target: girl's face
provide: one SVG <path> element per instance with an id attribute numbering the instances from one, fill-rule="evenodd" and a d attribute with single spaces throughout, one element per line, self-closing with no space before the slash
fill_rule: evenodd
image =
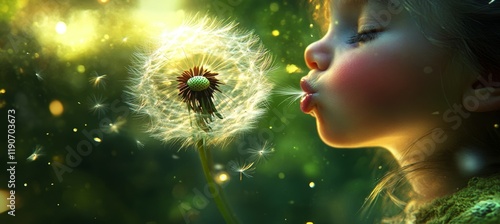
<path id="1" fill-rule="evenodd" d="M 451 56 L 443 49 L 433 45 L 425 38 L 416 24 L 406 10 L 395 1 L 372 0 L 362 1 L 331 0 L 331 5 L 329 30 L 324 37 L 308 46 L 305 53 L 305 60 L 311 72 L 301 80 L 301 86 L 307 94 L 301 101 L 301 110 L 316 117 L 318 131 L 323 141 L 329 145 L 339 147 L 390 146 L 396 141 L 409 140 L 411 136 L 421 136 L 440 123 L 442 118 L 434 112 L 447 106 L 440 80 L 448 80 L 443 75 Z M 395 3 L 390 6 L 387 2 Z"/>

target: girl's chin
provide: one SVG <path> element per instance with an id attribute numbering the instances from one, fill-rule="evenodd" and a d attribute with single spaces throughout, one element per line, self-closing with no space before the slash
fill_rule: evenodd
<path id="1" fill-rule="evenodd" d="M 361 144 L 362 140 L 357 137 L 352 137 L 357 135 L 350 133 L 346 130 L 333 129 L 333 125 L 329 125 L 322 122 L 321 116 L 316 117 L 317 122 L 317 131 L 321 140 L 329 146 L 337 148 L 354 148 L 365 147 Z"/>

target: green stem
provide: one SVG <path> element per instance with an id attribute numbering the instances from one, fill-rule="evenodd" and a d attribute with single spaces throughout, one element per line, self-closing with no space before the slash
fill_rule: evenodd
<path id="1" fill-rule="evenodd" d="M 229 205 L 223 193 L 221 186 L 215 182 L 214 178 L 212 175 L 212 167 L 213 162 L 210 154 L 206 148 L 204 142 L 204 140 L 200 140 L 197 144 L 197 149 L 199 153 L 200 158 L 204 174 L 209 187 L 210 192 L 217 206 L 219 211 L 223 217 L 227 224 L 235 224 L 239 223 L 231 210 Z"/>

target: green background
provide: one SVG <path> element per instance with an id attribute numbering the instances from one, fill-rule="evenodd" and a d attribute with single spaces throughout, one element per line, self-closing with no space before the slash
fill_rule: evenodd
<path id="1" fill-rule="evenodd" d="M 0 223 L 223 223 L 222 218 L 206 192 L 206 185 L 195 149 L 179 150 L 179 144 L 163 143 L 144 134 L 143 123 L 132 115 L 122 97 L 127 83 L 131 56 L 139 47 L 134 44 L 117 44 L 112 48 L 107 45 L 97 46 L 100 50 L 86 53 L 72 59 L 59 59 L 56 54 L 43 54 L 38 58 L 33 58 L 33 52 L 41 52 L 44 47 L 27 29 L 23 30 L 12 25 L 19 18 L 34 21 L 41 18 L 31 18 L 29 13 L 21 16 L 19 2 L 5 0 L 1 1 L 0 49 L 0 89 L 6 90 L 0 97 L 2 134 L 7 132 L 7 109 L 16 109 L 16 218 L 5 213 L 0 214 Z M 241 160 L 247 157 L 241 150 L 266 141 L 275 149 L 266 161 L 257 164 L 253 177 L 239 180 L 239 174 L 228 171 L 232 177 L 224 186 L 225 193 L 238 217 L 245 223 L 372 223 L 380 218 L 376 206 L 368 216 L 362 216 L 361 209 L 363 202 L 390 164 L 389 155 L 376 149 L 334 149 L 322 143 L 317 134 L 314 117 L 301 113 L 298 102 L 284 102 L 286 96 L 272 95 L 268 113 L 259 120 L 258 127 L 235 141 L 226 148 L 212 150 L 216 163 L 224 165 L 233 160 Z M 276 68 L 269 76 L 277 87 L 291 86 L 298 89 L 300 78 L 309 72 L 302 57 L 306 46 L 322 36 L 312 19 L 311 6 L 307 1 L 228 0 L 213 1 L 190 0 L 182 2 L 180 8 L 188 12 L 200 12 L 237 21 L 241 28 L 253 30 L 274 56 Z M 59 179 L 54 170 L 54 164 L 65 159 L 69 150 L 75 150 L 85 141 L 94 143 L 89 153 Z M 97 1 L 48 1 L 27 1 L 27 4 L 61 4 L 72 10 L 90 10 L 106 16 Z M 75 67 L 85 65 L 84 77 L 91 77 L 93 73 L 106 74 L 106 88 L 96 88 L 86 81 L 86 85 L 74 87 Z M 89 141 L 84 133 L 99 130 L 99 124 L 108 120 L 115 122 L 125 120 L 118 133 L 102 133 L 101 142 Z M 104 115 L 89 112 L 89 97 L 102 96 L 111 107 Z M 106 5 L 110 10 L 119 9 L 124 18 L 139 5 L 139 1 L 115 1 L 116 5 Z M 64 104 L 64 113 L 58 117 L 51 116 L 49 105 L 55 98 Z M 3 170 L 0 174 L 0 190 L 7 191 L 8 172 Z M 34 161 L 26 160 L 37 146 L 43 146 L 42 155 Z M 6 165 L 7 143 L 2 143 L 1 162 Z M 288 64 L 296 65 L 301 71 L 289 74 L 285 69 Z M 272 36 L 272 30 L 279 30 L 279 36 Z M 122 24 L 121 29 L 136 29 Z M 314 188 L 310 188 L 310 182 L 314 182 Z"/>

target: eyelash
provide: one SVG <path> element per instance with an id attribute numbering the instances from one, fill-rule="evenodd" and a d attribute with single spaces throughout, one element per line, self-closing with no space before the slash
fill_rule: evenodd
<path id="1" fill-rule="evenodd" d="M 354 44 L 362 42 L 367 42 L 372 40 L 375 39 L 380 31 L 378 30 L 370 30 L 366 31 L 363 31 L 349 38 L 347 42 L 349 44 Z"/>

